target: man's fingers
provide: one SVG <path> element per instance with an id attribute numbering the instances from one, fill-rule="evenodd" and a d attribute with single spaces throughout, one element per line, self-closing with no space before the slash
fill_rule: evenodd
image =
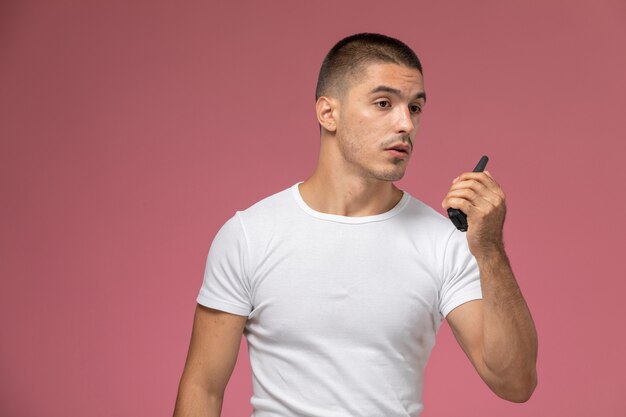
<path id="1" fill-rule="evenodd" d="M 459 181 L 452 185 L 448 193 L 448 196 L 453 196 L 466 198 L 473 201 L 479 198 L 483 199 L 494 205 L 496 205 L 503 196 L 501 190 L 490 188 L 475 179 L 469 179 L 471 180 Z M 478 201 L 473 204 L 477 205 Z"/>
<path id="2" fill-rule="evenodd" d="M 464 198 L 458 197 L 449 197 L 443 202 L 442 206 L 447 210 L 447 208 L 455 208 L 463 211 L 466 215 L 471 217 L 475 211 L 480 210 L 478 206 L 476 206 L 469 200 Z"/>
<path id="3" fill-rule="evenodd" d="M 480 208 L 484 210 L 488 210 L 497 205 L 498 199 L 494 196 L 485 196 L 478 193 L 471 189 L 465 188 L 449 192 L 442 203 L 442 207 L 446 209 L 450 207 L 463 210 L 466 214 L 470 213 L 464 211 L 463 206 L 467 209 Z"/>
<path id="4" fill-rule="evenodd" d="M 475 173 L 473 172 L 464 173 L 457 177 L 453 183 L 450 189 L 456 189 L 462 187 L 469 186 L 474 189 L 478 190 L 479 184 L 484 187 L 490 190 L 494 193 L 498 195 L 502 198 L 504 198 L 504 194 L 500 186 L 487 171 Z"/>

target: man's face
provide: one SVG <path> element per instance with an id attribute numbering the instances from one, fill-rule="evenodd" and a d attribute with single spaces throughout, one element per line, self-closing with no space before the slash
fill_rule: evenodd
<path id="1" fill-rule="evenodd" d="M 404 66 L 388 63 L 374 63 L 367 66 L 365 70 L 339 100 L 339 111 L 336 117 L 336 131 L 335 138 L 343 159 L 351 171 L 362 177 L 387 181 L 395 181 L 403 178 L 413 147 L 413 142 L 418 130 L 421 111 L 425 103 L 425 98 L 422 75 L 418 70 Z"/>

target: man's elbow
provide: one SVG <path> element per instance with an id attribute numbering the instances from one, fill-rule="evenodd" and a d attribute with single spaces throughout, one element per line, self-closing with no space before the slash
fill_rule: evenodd
<path id="1" fill-rule="evenodd" d="M 499 389 L 494 391 L 498 396 L 508 401 L 519 403 L 527 402 L 531 397 L 537 385 L 537 375 L 535 371 L 523 377 L 518 377 L 514 382 L 506 384 Z"/>

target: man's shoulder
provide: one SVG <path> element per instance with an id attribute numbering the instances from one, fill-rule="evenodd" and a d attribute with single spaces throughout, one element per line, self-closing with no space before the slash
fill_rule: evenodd
<path id="1" fill-rule="evenodd" d="M 246 224 L 253 224 L 257 223 L 266 224 L 272 222 L 273 218 L 277 220 L 283 218 L 296 207 L 295 201 L 293 195 L 293 186 L 292 186 L 261 199 L 247 208 L 236 212 L 240 219 Z"/>
<path id="2" fill-rule="evenodd" d="M 265 197 L 240 212 L 247 215 L 261 214 L 292 205 L 293 201 L 293 186 L 287 188 Z"/>
<path id="3" fill-rule="evenodd" d="M 418 223 L 423 227 L 425 225 L 443 231 L 452 231 L 454 227 L 448 218 L 443 215 L 432 207 L 419 199 L 409 194 L 409 201 L 406 208 L 402 214 L 406 217 Z"/>

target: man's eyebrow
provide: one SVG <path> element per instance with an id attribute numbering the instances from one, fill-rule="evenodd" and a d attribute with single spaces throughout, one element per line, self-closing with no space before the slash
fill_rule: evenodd
<path id="1" fill-rule="evenodd" d="M 395 88 L 383 85 L 380 85 L 371 90 L 369 94 L 375 94 L 381 92 L 385 92 L 393 94 L 400 96 L 401 95 L 401 91 Z M 419 92 L 419 93 L 415 95 L 414 99 L 422 99 L 426 102 L 426 96 L 425 92 Z"/>

